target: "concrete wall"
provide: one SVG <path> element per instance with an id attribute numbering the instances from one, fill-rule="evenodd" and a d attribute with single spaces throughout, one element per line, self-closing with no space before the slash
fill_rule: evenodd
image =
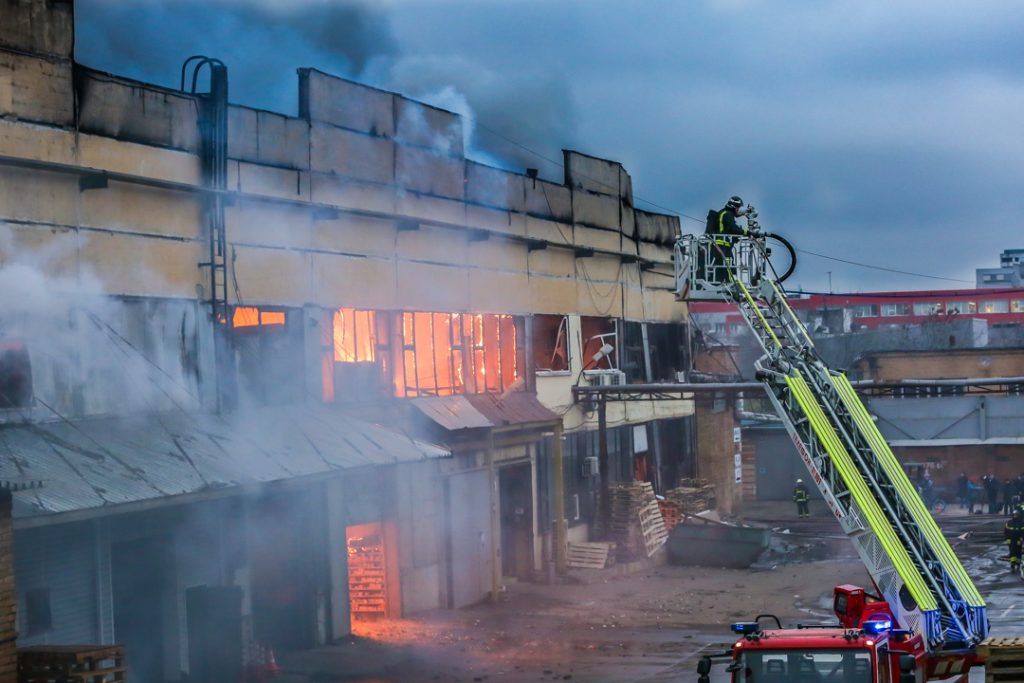
<path id="1" fill-rule="evenodd" d="M 882 381 L 896 381 L 904 379 L 939 379 L 1005 377 L 1024 377 L 1024 349 L 951 349 L 934 352 L 881 352 L 871 353 L 856 363 L 864 378 Z"/>
<path id="2" fill-rule="evenodd" d="M 939 447 L 895 447 L 894 452 L 902 463 L 909 464 L 924 465 L 937 486 L 949 490 L 941 493 L 948 506 L 955 504 L 956 479 L 961 472 L 966 472 L 973 482 L 980 485 L 980 477 L 987 474 L 993 474 L 1001 481 L 1015 478 L 1024 472 L 1024 445 L 959 445 Z M 977 494 L 976 501 L 986 500 L 983 490 Z M 1003 495 L 1000 491 L 1000 502 Z"/>
<path id="3" fill-rule="evenodd" d="M 227 232 L 235 279 L 246 303 L 472 311 L 574 313 L 657 320 L 680 320 L 686 309 L 673 300 L 670 281 L 620 260 L 618 254 L 671 264 L 671 250 L 656 241 L 637 241 L 630 176 L 617 163 L 567 151 L 567 185 L 558 185 L 466 161 L 461 117 L 398 95 L 305 69 L 300 75 L 300 118 L 232 106 L 229 113 L 229 188 L 240 195 L 227 212 Z M 46 243 L 54 230 L 69 234 L 81 243 L 67 267 L 79 273 L 96 273 L 110 293 L 190 297 L 207 284 L 202 270 L 204 222 L 201 193 L 186 189 L 200 184 L 198 110 L 196 97 L 71 65 L 68 3 L 16 2 L 23 29 L 0 37 L 0 155 L 183 183 L 185 191 L 112 181 L 107 188 L 82 191 L 74 175 L 0 168 L 0 173 L 16 175 L 0 198 L 0 219 L 17 219 L 27 241 Z M 502 239 L 503 235 L 570 247 L 529 252 L 525 242 Z M 645 214 L 644 221 L 670 231 L 677 218 Z M 576 258 L 574 248 L 612 251 Z M 4 44 L 38 55 L 3 51 Z M 417 233 L 399 232 L 399 227 L 419 227 Z"/>

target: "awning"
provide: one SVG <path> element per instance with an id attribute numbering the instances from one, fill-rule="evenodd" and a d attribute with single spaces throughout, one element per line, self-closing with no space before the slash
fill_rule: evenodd
<path id="1" fill-rule="evenodd" d="M 419 398 L 412 401 L 413 405 L 427 417 L 448 431 L 482 428 L 489 428 L 519 425 L 526 426 L 552 423 L 560 419 L 558 415 L 541 404 L 534 393 L 513 392 L 505 395 L 487 394 L 475 394 Z"/>
<path id="2" fill-rule="evenodd" d="M 15 493 L 15 518 L 92 510 L 98 514 L 110 507 L 331 473 L 350 468 L 408 462 L 451 455 L 446 449 L 419 441 L 397 431 L 347 416 L 319 404 L 304 404 L 245 411 L 226 415 L 178 413 L 0 426 L 0 480 L 41 480 L 42 488 Z"/>

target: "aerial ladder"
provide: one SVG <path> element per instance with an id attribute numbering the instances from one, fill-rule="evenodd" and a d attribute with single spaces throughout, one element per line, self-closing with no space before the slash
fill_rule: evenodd
<path id="1" fill-rule="evenodd" d="M 749 236 L 730 237 L 724 250 L 722 236 L 684 235 L 675 246 L 676 297 L 682 300 L 722 300 L 736 305 L 764 353 L 755 364 L 756 373 L 826 503 L 857 550 L 883 602 L 887 602 L 898 629 L 913 636 L 923 648 L 918 657 L 921 673 L 929 677 L 958 659 L 960 667 L 973 665 L 977 645 L 987 636 L 986 604 L 844 373 L 830 369 L 815 349 L 814 342 L 788 302 L 782 283 L 793 271 L 796 261 L 794 248 L 781 236 L 758 232 L 757 213 L 748 209 Z M 770 258 L 775 241 L 791 253 L 788 271 L 778 275 Z"/>

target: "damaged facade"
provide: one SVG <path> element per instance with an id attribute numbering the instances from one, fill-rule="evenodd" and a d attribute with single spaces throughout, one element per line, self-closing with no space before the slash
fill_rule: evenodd
<path id="1" fill-rule="evenodd" d="M 299 118 L 232 105 L 220 110 L 214 96 L 170 90 L 91 70 L 73 60 L 73 2 L 49 0 L 2 0 L 0 50 L 0 274 L 25 292 L 0 310 L 0 479 L 43 481 L 42 488 L 14 494 L 20 644 L 124 641 L 143 681 L 209 674 L 208 631 L 237 613 L 245 638 L 218 647 L 305 647 L 343 637 L 362 620 L 470 604 L 497 592 L 504 577 L 528 578 L 545 571 L 552 552 L 556 501 L 564 501 L 569 540 L 587 540 L 598 495 L 596 413 L 572 398 L 574 384 L 675 380 L 687 365 L 686 307 L 673 299 L 672 250 L 679 219 L 635 209 L 630 175 L 617 163 L 567 150 L 559 182 L 489 167 L 467 159 L 460 116 L 397 95 L 305 68 L 299 72 Z M 665 488 L 694 472 L 690 400 L 607 405 L 609 480 L 648 479 Z M 199 64 L 202 84 L 218 65 Z"/>

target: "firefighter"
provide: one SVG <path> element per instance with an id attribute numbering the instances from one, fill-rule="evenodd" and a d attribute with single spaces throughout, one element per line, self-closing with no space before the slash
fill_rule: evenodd
<path id="1" fill-rule="evenodd" d="M 988 514 L 997 514 L 999 486 L 999 482 L 994 475 L 991 473 L 982 478 L 988 504 Z"/>
<path id="2" fill-rule="evenodd" d="M 1013 511 L 1013 517 L 1005 524 L 1004 529 L 1005 542 L 1008 546 L 1009 559 L 1011 566 L 1011 571 L 1018 571 L 1021 561 L 1022 545 L 1024 545 L 1024 509 L 1018 508 Z"/>
<path id="3" fill-rule="evenodd" d="M 711 250 L 709 264 L 712 267 L 707 279 L 722 281 L 726 279 L 725 273 L 719 273 L 719 267 L 731 265 L 733 242 L 738 237 L 751 236 L 760 236 L 757 231 L 752 232 L 742 227 L 737 223 L 737 219 L 746 213 L 743 200 L 739 196 L 733 195 L 721 210 L 709 210 L 707 218 L 705 234 L 715 237 Z"/>
<path id="4" fill-rule="evenodd" d="M 809 517 L 809 492 L 802 479 L 798 478 L 794 489 L 793 500 L 797 505 L 798 517 Z"/>

